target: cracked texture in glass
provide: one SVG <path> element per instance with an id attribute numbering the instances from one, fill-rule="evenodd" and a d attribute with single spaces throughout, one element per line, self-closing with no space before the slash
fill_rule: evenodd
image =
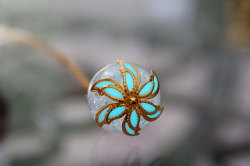
<path id="1" fill-rule="evenodd" d="M 118 82 L 123 88 L 123 78 L 121 73 L 119 69 L 120 69 L 120 65 L 116 63 L 112 63 L 112 64 L 107 65 L 101 69 L 96 73 L 91 81 L 89 86 L 87 98 L 88 100 L 88 105 L 94 119 L 95 119 L 96 114 L 101 107 L 108 104 L 115 103 L 115 102 L 104 95 L 102 96 L 100 95 L 96 92 L 91 92 L 90 89 L 94 83 L 101 79 L 108 78 L 110 78 Z M 124 117 L 121 118 L 116 120 L 115 120 L 107 126 L 106 124 L 102 127 L 106 130 L 113 133 L 123 133 L 122 128 L 122 124 Z M 147 81 L 149 79 L 150 73 L 149 71 L 140 66 L 135 64 L 139 71 L 140 71 L 141 77 L 141 81 L 140 85 Z M 147 100 L 152 102 L 153 104 L 158 105 L 160 104 L 160 90 L 159 92 L 154 98 Z M 141 115 L 140 126 L 140 128 L 143 129 L 150 122 L 146 121 Z"/>

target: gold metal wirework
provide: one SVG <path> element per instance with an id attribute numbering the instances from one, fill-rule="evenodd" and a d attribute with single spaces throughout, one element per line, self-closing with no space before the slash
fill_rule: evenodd
<path id="1" fill-rule="evenodd" d="M 90 89 L 91 92 L 96 92 L 100 95 L 105 95 L 115 102 L 110 104 L 105 105 L 99 109 L 97 113 L 95 118 L 97 126 L 101 127 L 106 124 L 109 125 L 113 121 L 125 116 L 122 125 L 122 130 L 126 135 L 131 136 L 139 135 L 140 125 L 140 117 L 142 116 L 145 120 L 149 121 L 153 121 L 157 119 L 161 114 L 164 108 L 159 105 L 156 105 L 146 99 L 151 99 L 156 96 L 159 92 L 160 85 L 159 84 L 155 92 L 153 92 L 153 88 L 148 92 L 142 95 L 140 93 L 144 86 L 151 82 L 154 88 L 155 84 L 154 77 L 158 79 L 153 70 L 152 70 L 148 80 L 140 86 L 141 80 L 141 76 L 140 72 L 137 67 L 133 64 L 127 61 L 122 60 L 118 60 L 117 63 L 121 66 L 120 71 L 123 76 L 123 86 L 116 81 L 110 78 L 101 79 L 94 83 Z M 125 110 L 119 115 L 113 118 L 109 118 L 110 113 L 116 108 L 125 106 Z M 120 92 L 123 96 L 123 98 L 119 98 L 111 95 L 104 90 L 107 88 L 111 88 L 116 90 Z M 132 111 L 136 110 L 138 121 L 136 125 L 137 126 L 133 126 L 130 120 L 129 121 Z M 133 82 L 133 86 L 132 90 L 129 90 L 127 85 L 126 78 L 126 73 L 128 73 L 132 76 Z M 146 103 L 152 105 L 155 109 L 154 111 L 150 112 L 145 111 L 141 104 L 142 103 Z M 99 115 L 106 109 L 108 109 L 105 114 L 105 119 L 101 122 L 99 122 Z M 126 131 L 126 126 L 125 128 L 126 122 L 129 127 L 135 131 L 135 135 L 132 135 Z M 124 66 L 124 63 L 126 63 L 133 67 L 135 71 L 137 76 Z M 106 81 L 113 83 L 113 85 L 105 85 L 102 87 L 95 86 L 100 83 Z M 152 115 L 160 111 L 160 115 L 154 118 L 149 118 L 148 115 Z"/>

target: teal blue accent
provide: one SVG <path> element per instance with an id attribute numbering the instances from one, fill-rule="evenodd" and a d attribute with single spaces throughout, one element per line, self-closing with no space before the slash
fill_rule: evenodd
<path id="1" fill-rule="evenodd" d="M 106 85 L 116 85 L 112 82 L 108 81 L 103 81 L 98 83 L 95 85 L 95 86 L 99 88 L 101 88 Z"/>
<path id="2" fill-rule="evenodd" d="M 151 112 L 155 111 L 155 107 L 153 105 L 146 103 L 141 103 L 141 105 L 145 111 L 146 110 L 147 112 Z"/>
<path id="3" fill-rule="evenodd" d="M 136 157 L 136 153 L 134 152 L 130 153 L 130 156 L 129 157 L 127 166 L 132 166 L 134 161 L 135 161 Z"/>
<path id="4" fill-rule="evenodd" d="M 127 72 L 126 75 L 126 83 L 129 90 L 132 91 L 134 83 L 133 84 L 133 79 L 131 74 Z"/>
<path id="5" fill-rule="evenodd" d="M 158 80 L 156 76 L 154 76 L 154 89 L 152 93 L 155 93 L 158 87 Z"/>
<path id="6" fill-rule="evenodd" d="M 157 161 L 153 166 L 162 166 L 162 162 L 161 161 Z"/>
<path id="7" fill-rule="evenodd" d="M 114 97 L 119 98 L 124 98 L 121 92 L 116 89 L 112 88 L 105 88 L 105 92 Z"/>
<path id="8" fill-rule="evenodd" d="M 120 106 L 122 107 L 118 107 L 112 110 L 109 115 L 108 118 L 112 118 L 116 117 L 120 115 L 124 112 L 125 108 L 125 106 Z"/>
<path id="9" fill-rule="evenodd" d="M 133 73 L 137 79 L 137 74 L 134 68 L 130 65 L 128 63 L 124 63 L 125 68 L 129 69 L 132 73 L 133 71 Z"/>
<path id="10" fill-rule="evenodd" d="M 127 132 L 132 135 L 135 135 L 135 131 L 130 128 L 127 123 L 125 123 L 125 127 Z"/>
<path id="11" fill-rule="evenodd" d="M 155 118 L 159 116 L 161 112 L 162 111 L 157 111 L 155 114 L 151 115 L 146 115 L 150 118 Z"/>
<path id="12" fill-rule="evenodd" d="M 100 124 L 105 118 L 105 116 L 106 112 L 111 108 L 109 107 L 106 108 L 100 113 L 98 121 Z"/>
<path id="13" fill-rule="evenodd" d="M 130 117 L 130 121 L 133 127 L 136 127 L 138 122 L 138 118 L 137 113 L 134 109 L 133 112 L 132 112 Z"/>
<path id="14" fill-rule="evenodd" d="M 141 90 L 139 94 L 142 95 L 143 95 L 151 91 L 153 87 L 153 86 L 152 82 L 150 82 L 146 84 Z"/>

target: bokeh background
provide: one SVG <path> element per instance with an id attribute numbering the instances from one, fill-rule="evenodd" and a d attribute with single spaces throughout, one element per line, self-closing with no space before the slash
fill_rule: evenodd
<path id="1" fill-rule="evenodd" d="M 0 42 L 0 166 L 46 166 L 131 165 L 204 166 L 250 166 L 250 29 L 250 0 L 141 0 L 137 1 L 129 0 L 124 1 L 110 0 L 101 1 L 93 0 L 42 0 L 38 1 L 30 0 L 0 0 L 0 23 L 28 31 L 42 38 L 66 54 L 79 65 L 81 69 L 91 78 L 100 67 L 120 59 L 127 60 L 141 65 L 148 69 L 154 69 L 159 77 L 161 85 L 162 103 L 165 107 L 165 111 L 160 118 L 142 131 L 140 136 L 131 138 L 126 136 L 110 134 L 96 126 L 84 98 L 86 93 L 65 68 L 44 52 L 16 44 Z"/>

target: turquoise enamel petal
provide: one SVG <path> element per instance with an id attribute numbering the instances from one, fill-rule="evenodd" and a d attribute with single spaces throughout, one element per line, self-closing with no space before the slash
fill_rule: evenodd
<path id="1" fill-rule="evenodd" d="M 150 112 L 151 112 L 155 111 L 155 107 L 153 105 L 146 103 L 141 103 L 141 105 L 145 111 Z"/>
<path id="2" fill-rule="evenodd" d="M 159 116 L 161 112 L 162 111 L 157 111 L 155 114 L 151 115 L 146 115 L 150 118 L 155 118 Z"/>
<path id="3" fill-rule="evenodd" d="M 144 87 L 143 87 L 139 93 L 141 95 L 143 95 L 151 91 L 153 87 L 153 86 L 152 82 L 147 83 Z"/>
<path id="4" fill-rule="evenodd" d="M 133 73 L 137 79 L 137 74 L 135 70 L 132 66 L 127 63 L 124 63 L 125 68 L 126 68 L 132 72 L 133 72 Z"/>
<path id="5" fill-rule="evenodd" d="M 124 98 L 121 92 L 116 89 L 112 88 L 105 88 L 105 92 L 110 95 L 117 98 L 122 98 L 120 99 Z"/>
<path id="6" fill-rule="evenodd" d="M 99 88 L 101 88 L 106 85 L 116 85 L 112 82 L 108 81 L 103 81 L 98 83 L 95 85 L 95 86 Z"/>
<path id="7" fill-rule="evenodd" d="M 132 112 L 130 117 L 130 121 L 133 127 L 136 127 L 138 122 L 138 118 L 137 113 L 134 109 L 133 112 Z"/>
<path id="8" fill-rule="evenodd" d="M 154 89 L 152 93 L 155 93 L 158 87 L 158 80 L 156 76 L 154 76 Z"/>
<path id="9" fill-rule="evenodd" d="M 125 127 L 127 132 L 132 135 L 135 135 L 135 131 L 130 128 L 127 123 L 125 123 Z"/>
<path id="10" fill-rule="evenodd" d="M 109 107 L 106 108 L 101 112 L 99 116 L 98 121 L 100 124 L 105 118 L 105 116 L 106 112 L 111 108 Z"/>
<path id="11" fill-rule="evenodd" d="M 132 91 L 134 83 L 133 82 L 133 78 L 131 74 L 127 72 L 126 73 L 126 83 L 129 90 Z"/>
<path id="12" fill-rule="evenodd" d="M 116 117 L 120 115 L 124 112 L 125 108 L 125 106 L 120 106 L 122 107 L 118 107 L 112 110 L 109 115 L 108 117 L 109 119 L 112 118 Z"/>

